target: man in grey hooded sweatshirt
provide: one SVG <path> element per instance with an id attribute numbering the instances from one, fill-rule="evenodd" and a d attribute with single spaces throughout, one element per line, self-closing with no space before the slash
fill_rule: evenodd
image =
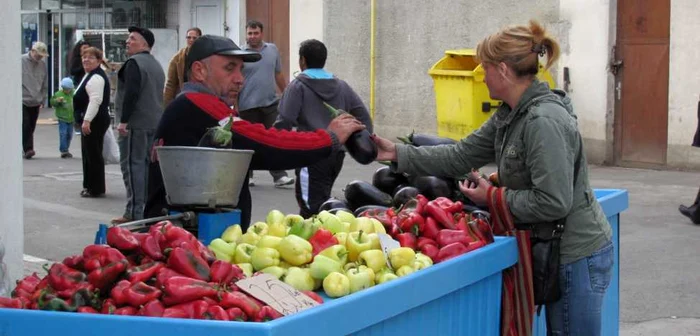
<path id="1" fill-rule="evenodd" d="M 346 82 L 336 77 L 331 73 L 323 69 L 327 58 L 327 49 L 323 43 L 314 39 L 309 39 L 301 43 L 299 51 L 299 66 L 302 71 L 287 87 L 279 103 L 279 115 L 273 127 L 285 129 L 296 127 L 298 131 L 314 131 L 318 129 L 326 129 L 333 117 L 323 103 L 327 103 L 337 109 L 341 109 L 351 114 L 366 126 L 368 131 L 372 134 L 373 130 L 372 121 L 366 107 L 360 98 Z M 329 198 L 334 182 L 342 169 L 345 152 L 341 150 L 328 158 L 310 166 L 295 170 L 296 174 L 295 192 L 301 215 L 306 218 L 317 213 L 319 206 Z"/>
<path id="2" fill-rule="evenodd" d="M 24 159 L 31 159 L 35 154 L 33 143 L 33 137 L 40 109 L 47 97 L 48 83 L 48 74 L 47 65 L 44 59 L 48 56 L 47 46 L 42 42 L 37 41 L 33 45 L 30 51 L 26 54 L 22 55 L 21 61 L 22 67 L 22 93 L 23 115 L 22 136 Z"/>

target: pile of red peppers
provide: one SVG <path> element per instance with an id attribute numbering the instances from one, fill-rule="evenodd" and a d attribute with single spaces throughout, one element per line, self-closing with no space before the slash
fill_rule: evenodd
<path id="1" fill-rule="evenodd" d="M 85 247 L 82 254 L 69 257 L 46 268 L 48 274 L 42 279 L 35 273 L 19 281 L 10 298 L 0 297 L 0 308 L 32 309 L 83 313 L 239 321 L 265 322 L 283 316 L 271 307 L 239 290 L 235 283 L 246 276 L 237 265 L 215 259 L 214 254 L 191 233 L 165 220 L 151 227 L 147 233 L 135 233 L 120 227 L 108 228 L 106 245 L 90 245 Z M 322 303 L 317 294 L 314 298 Z"/>
<path id="2" fill-rule="evenodd" d="M 428 200 L 424 195 L 417 195 L 417 197 L 407 202 L 399 210 L 392 209 L 384 210 L 374 209 L 366 211 L 360 215 L 378 219 L 387 228 L 387 233 L 399 242 L 402 247 L 409 247 L 426 255 L 436 263 L 451 259 L 494 242 L 494 237 L 490 226 L 485 219 L 463 212 L 463 204 L 459 201 L 454 202 L 447 197 L 439 197 L 433 200 Z"/>

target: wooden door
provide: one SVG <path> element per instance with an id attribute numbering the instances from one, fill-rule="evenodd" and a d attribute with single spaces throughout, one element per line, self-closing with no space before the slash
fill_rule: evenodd
<path id="1" fill-rule="evenodd" d="M 282 67 L 282 72 L 289 81 L 289 66 L 290 41 L 289 22 L 289 0 L 246 0 L 246 16 L 247 20 L 257 20 L 264 24 L 264 40 L 275 44 L 280 51 Z"/>
<path id="2" fill-rule="evenodd" d="M 668 123 L 669 50 L 670 20 L 670 0 L 618 0 L 618 11 L 616 59 L 610 68 L 617 73 L 615 84 L 616 111 L 615 116 L 615 160 L 617 164 L 637 166 L 650 165 L 662 165 L 666 163 Z"/>

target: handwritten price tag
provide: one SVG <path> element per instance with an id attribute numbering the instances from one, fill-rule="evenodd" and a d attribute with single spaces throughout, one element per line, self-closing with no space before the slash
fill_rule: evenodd
<path id="1" fill-rule="evenodd" d="M 387 265 L 391 270 L 391 265 L 389 259 L 389 252 L 394 249 L 401 247 L 400 243 L 395 240 L 387 234 L 383 233 L 378 233 L 378 235 L 382 251 L 384 252 Z"/>
<path id="2" fill-rule="evenodd" d="M 319 305 L 319 303 L 287 284 L 268 274 L 262 274 L 241 280 L 235 283 L 241 290 L 262 301 L 270 306 L 285 316 L 293 314 Z"/>

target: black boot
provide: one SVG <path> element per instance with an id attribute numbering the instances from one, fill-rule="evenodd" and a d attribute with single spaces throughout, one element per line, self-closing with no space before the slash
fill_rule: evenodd
<path id="1" fill-rule="evenodd" d="M 681 205 L 679 207 L 679 211 L 684 215 L 690 219 L 694 224 L 700 224 L 700 211 L 698 211 L 698 204 L 693 204 L 692 206 L 688 207 Z"/>

